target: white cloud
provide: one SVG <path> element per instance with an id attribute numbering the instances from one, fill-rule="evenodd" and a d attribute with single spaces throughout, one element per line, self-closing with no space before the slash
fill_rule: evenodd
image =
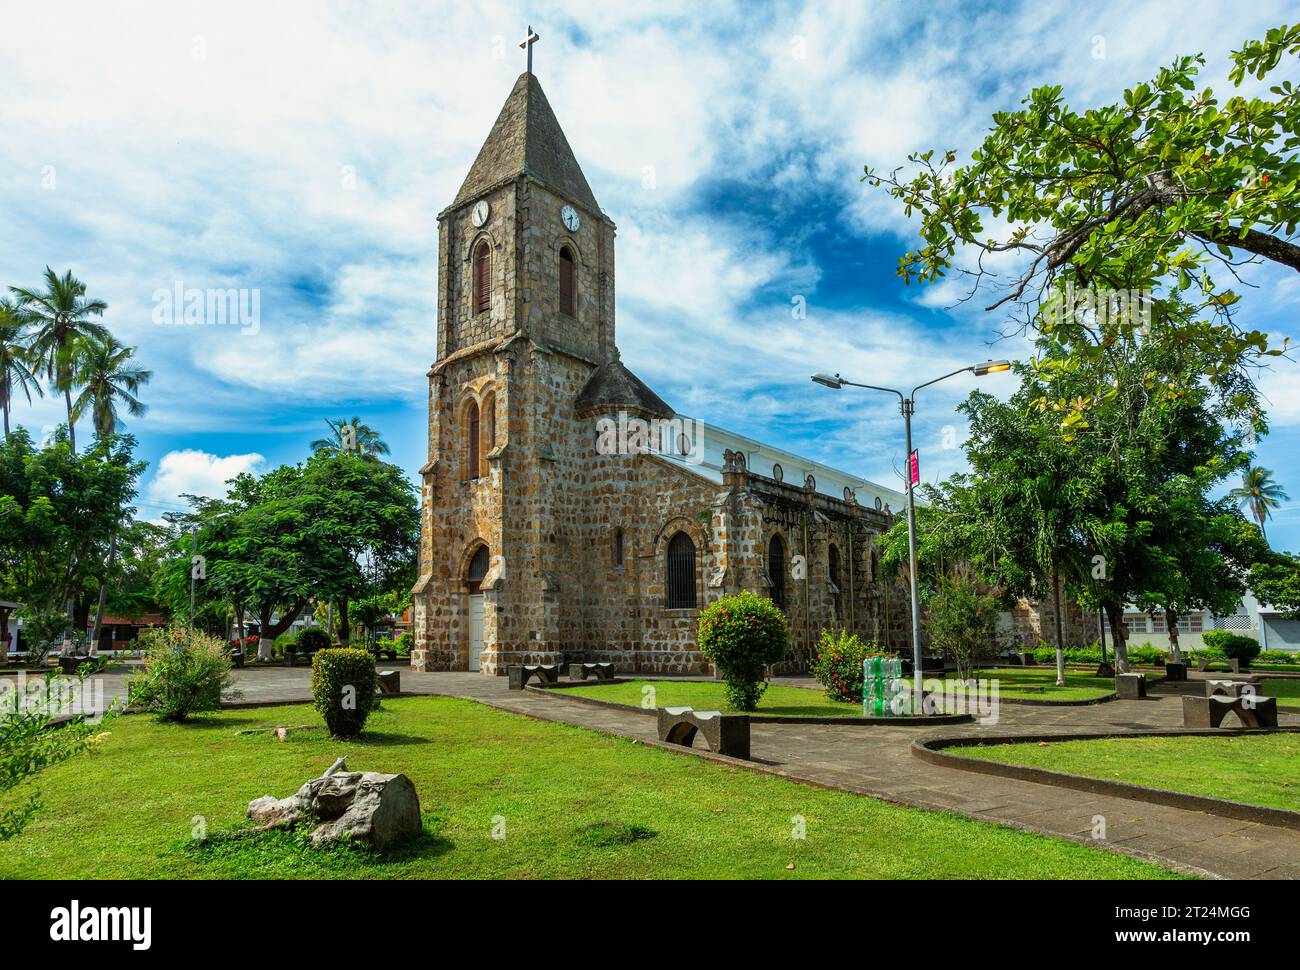
<path id="1" fill-rule="evenodd" d="M 182 495 L 189 494 L 215 499 L 223 498 L 227 493 L 227 481 L 244 472 L 257 474 L 264 470 L 266 460 L 262 454 L 254 453 L 220 456 L 199 450 L 186 449 L 169 452 L 159 461 L 155 475 L 145 491 L 144 510 L 149 517 L 157 518 L 162 511 L 187 509 L 188 504 Z"/>

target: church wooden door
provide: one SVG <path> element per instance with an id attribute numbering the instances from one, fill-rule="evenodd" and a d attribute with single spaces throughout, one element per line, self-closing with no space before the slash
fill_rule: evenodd
<path id="1" fill-rule="evenodd" d="M 482 593 L 473 593 L 468 597 L 469 603 L 469 626 L 468 667 L 469 671 L 478 671 L 480 667 L 480 657 L 483 645 L 484 597 Z"/>

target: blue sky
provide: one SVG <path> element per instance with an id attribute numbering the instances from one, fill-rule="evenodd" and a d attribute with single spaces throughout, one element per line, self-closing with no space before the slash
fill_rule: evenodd
<path id="1" fill-rule="evenodd" d="M 358 415 L 381 430 L 411 474 L 425 461 L 426 371 L 435 351 L 436 214 L 452 199 L 523 63 L 517 43 L 529 22 L 541 33 L 534 66 L 599 202 L 617 224 L 617 330 L 625 361 L 678 410 L 897 487 L 903 449 L 896 407 L 887 397 L 825 392 L 806 380 L 813 370 L 836 370 L 861 381 L 909 386 L 980 359 L 1023 354 L 1023 343 L 989 344 L 1003 319 L 964 304 L 955 284 L 903 287 L 894 266 L 915 232 L 890 198 L 859 183 L 863 164 L 890 168 L 914 150 L 975 147 L 993 112 L 1013 107 L 1033 85 L 1061 83 L 1072 106 L 1106 103 L 1180 53 L 1206 52 L 1205 80 L 1223 92 L 1227 49 L 1288 18 L 1286 3 L 1177 3 L 1103 2 L 1094 4 L 796 3 L 769 4 L 449 3 L 80 3 L 10 0 L 0 12 L 0 212 L 0 283 L 35 285 L 45 264 L 72 270 L 111 306 L 106 321 L 156 375 L 145 394 L 150 414 L 129 424 L 150 464 L 138 506 L 148 518 L 178 506 L 180 492 L 216 493 L 231 474 L 301 459 L 326 418 Z M 257 330 L 155 323 L 155 292 L 183 286 L 258 290 L 261 314 Z M 1300 389 L 1293 363 L 1283 362 L 1262 377 L 1274 425 L 1257 456 L 1300 501 Z M 926 480 L 960 470 L 964 427 L 952 408 L 976 383 L 967 377 L 921 393 L 916 430 Z M 1263 268 L 1247 298 L 1253 326 L 1292 336 L 1300 289 L 1296 274 Z M 16 419 L 41 434 L 61 419 L 58 400 L 17 405 Z M 1269 526 L 1275 544 L 1300 549 L 1300 503 L 1291 502 Z"/>

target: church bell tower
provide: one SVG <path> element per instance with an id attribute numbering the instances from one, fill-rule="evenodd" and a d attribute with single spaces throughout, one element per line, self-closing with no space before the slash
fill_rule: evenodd
<path id="1" fill-rule="evenodd" d="M 614 313 L 614 224 L 601 210 L 531 66 L 534 32 L 525 41 L 530 68 L 518 77 L 453 202 L 439 214 L 436 358 L 429 372 L 428 463 L 421 469 L 423 518 L 418 581 L 414 590 L 415 638 L 412 667 L 427 670 L 473 670 L 501 674 L 508 663 L 559 661 L 566 633 L 564 563 L 578 551 L 570 547 L 588 432 L 573 403 L 596 370 L 616 360 Z"/>

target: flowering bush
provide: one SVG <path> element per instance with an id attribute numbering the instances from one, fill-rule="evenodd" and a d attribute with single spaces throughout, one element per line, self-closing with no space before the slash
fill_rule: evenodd
<path id="1" fill-rule="evenodd" d="M 785 615 L 771 600 L 748 591 L 735 595 L 722 597 L 701 612 L 698 627 L 698 643 L 703 656 L 716 666 L 723 680 L 728 705 L 738 711 L 753 711 L 766 688 L 765 668 L 787 656 L 789 638 Z"/>
<path id="2" fill-rule="evenodd" d="M 812 666 L 812 673 L 824 689 L 827 697 L 834 701 L 857 703 L 862 700 L 864 674 L 863 665 L 865 660 L 872 657 L 895 657 L 895 653 L 882 650 L 873 642 L 861 642 L 856 634 L 841 630 L 837 633 L 823 629 L 817 647 L 817 653 Z"/>
<path id="3" fill-rule="evenodd" d="M 143 671 L 128 680 L 128 697 L 131 706 L 153 712 L 160 721 L 185 721 L 190 714 L 219 709 L 223 693 L 234 684 L 230 674 L 231 662 L 222 641 L 191 627 L 177 626 L 168 628 L 155 628 L 142 631 L 138 639 L 145 651 Z"/>

